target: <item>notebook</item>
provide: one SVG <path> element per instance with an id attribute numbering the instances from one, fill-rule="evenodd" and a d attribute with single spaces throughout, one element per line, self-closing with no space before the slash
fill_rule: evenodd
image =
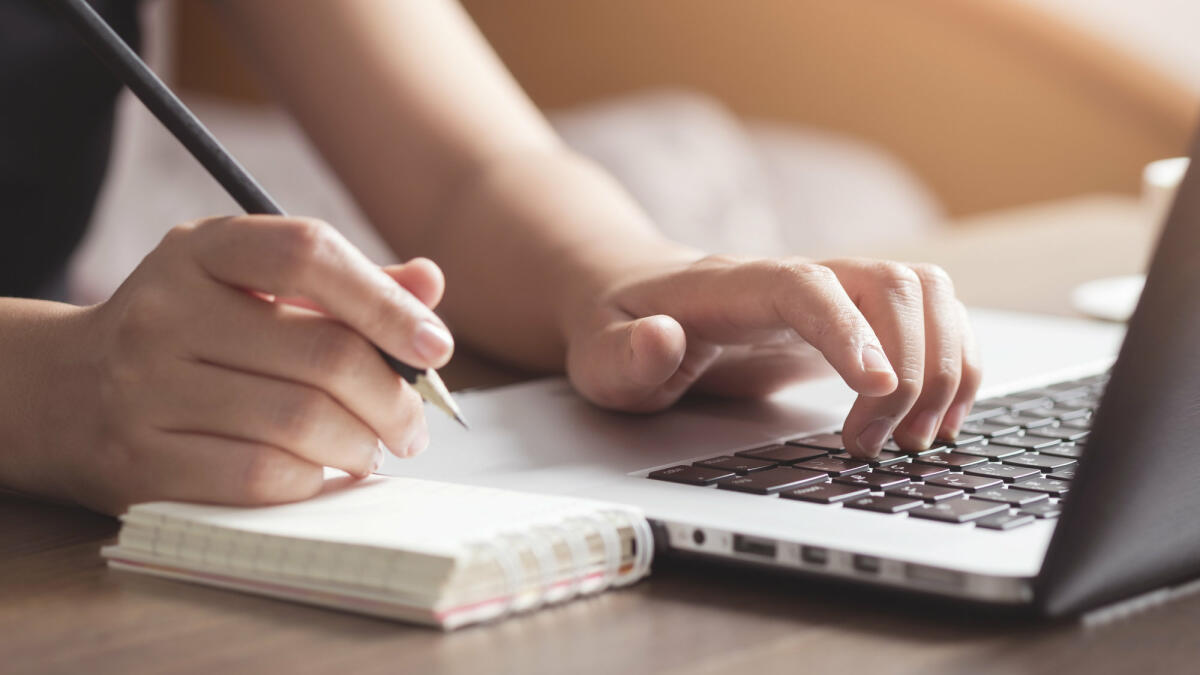
<path id="1" fill-rule="evenodd" d="M 305 502 L 256 509 L 168 502 L 136 504 L 123 517 L 118 543 L 101 551 L 113 568 L 209 585 L 451 629 L 630 584 L 648 574 L 653 552 L 651 532 L 645 517 L 635 508 L 571 497 L 538 495 L 506 490 L 407 478 L 376 476 L 360 482 L 329 480 L 326 492 Z"/>

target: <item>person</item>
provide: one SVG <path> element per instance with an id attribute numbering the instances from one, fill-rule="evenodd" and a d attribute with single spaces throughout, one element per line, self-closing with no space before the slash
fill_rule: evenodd
<path id="1" fill-rule="evenodd" d="M 456 3 L 449 0 L 313 2 L 299 7 L 286 0 L 213 3 L 232 34 L 306 131 L 387 243 L 398 253 L 418 256 L 396 266 L 375 266 L 327 223 L 300 217 L 225 216 L 176 225 L 108 300 L 89 308 L 32 298 L 59 274 L 89 215 L 107 157 L 116 84 L 38 0 L 15 0 L 0 8 L 3 117 L 0 198 L 4 206 L 0 312 L 0 485 L 114 514 L 141 500 L 172 499 L 251 505 L 301 500 L 319 491 L 325 465 L 365 477 L 382 461 L 382 446 L 404 458 L 420 452 L 430 443 L 420 399 L 372 349 L 372 342 L 415 367 L 446 365 L 457 340 L 479 352 L 532 371 L 564 371 L 580 394 L 603 407 L 645 413 L 663 410 L 692 389 L 731 396 L 762 396 L 831 368 L 859 395 L 843 424 L 847 447 L 857 457 L 873 456 L 890 437 L 908 448 L 955 436 L 974 398 L 981 374 L 965 312 L 944 272 L 930 265 L 859 259 L 738 258 L 691 249 L 666 239 L 613 179 L 562 144 Z M 97 0 L 96 4 L 131 41 L 137 39 L 135 2 Z"/>

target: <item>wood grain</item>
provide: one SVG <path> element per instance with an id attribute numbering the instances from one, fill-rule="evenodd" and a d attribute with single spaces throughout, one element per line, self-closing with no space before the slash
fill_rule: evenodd
<path id="1" fill-rule="evenodd" d="M 1194 627 L 1200 623 L 1200 596 L 1186 598 L 1106 626 L 1087 628 L 1073 622 L 1047 623 L 1017 615 L 996 614 L 964 606 L 810 580 L 683 562 L 661 562 L 650 579 L 629 589 L 502 622 L 448 633 L 198 586 L 107 571 L 97 550 L 116 536 L 117 521 L 71 507 L 37 502 L 11 493 L 0 493 L 0 672 L 121 673 L 401 672 L 408 673 L 772 673 L 776 672 L 985 673 L 1190 673 L 1200 654 Z M 1034 274 L 1063 259 L 1058 249 L 1044 244 L 1039 231 L 1073 243 L 1101 233 L 1103 245 L 1131 255 L 1113 255 L 1115 267 L 1132 267 L 1154 232 L 1134 222 L 1135 209 L 1126 199 L 1096 199 L 994 217 L 935 245 L 943 255 L 972 256 L 1020 251 L 1024 267 Z M 983 290 L 995 285 L 990 267 L 973 277 L 964 265 L 959 287 Z M 1086 275 L 1095 271 L 1068 258 L 1068 268 Z"/>

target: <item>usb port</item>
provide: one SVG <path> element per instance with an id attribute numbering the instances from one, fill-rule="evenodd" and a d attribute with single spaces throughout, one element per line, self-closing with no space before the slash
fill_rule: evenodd
<path id="1" fill-rule="evenodd" d="M 853 564 L 854 568 L 860 571 L 874 574 L 878 574 L 880 570 L 880 559 L 874 556 L 858 555 L 853 555 Z"/>
<path id="2" fill-rule="evenodd" d="M 809 546 L 801 546 L 801 559 L 805 562 L 817 565 L 825 565 L 828 561 L 828 551 L 824 548 Z"/>
<path id="3" fill-rule="evenodd" d="M 759 539 L 739 534 L 735 534 L 733 540 L 733 549 L 735 552 L 744 553 L 771 558 L 775 557 L 777 547 L 775 543 L 771 541 L 763 539 Z"/>

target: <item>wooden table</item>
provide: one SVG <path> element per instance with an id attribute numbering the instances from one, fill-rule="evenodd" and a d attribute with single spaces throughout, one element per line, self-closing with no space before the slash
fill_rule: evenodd
<path id="1" fill-rule="evenodd" d="M 1075 622 L 1049 623 L 991 615 L 960 606 L 910 597 L 873 593 L 816 580 L 802 580 L 675 562 L 662 564 L 650 579 L 629 589 L 499 623 L 449 634 L 289 603 L 105 570 L 97 549 L 116 535 L 117 521 L 73 508 L 40 503 L 0 492 L 0 672 L 419 672 L 480 673 L 768 672 L 1055 673 L 1191 672 L 1200 658 L 1200 595 L 1186 598 L 1107 625 L 1087 627 Z M 1119 198 L 1092 198 L 981 218 L 943 239 L 904 247 L 898 257 L 939 261 L 956 276 L 961 295 L 971 303 L 1066 313 L 1070 286 L 1091 277 L 1139 270 L 1154 235 L 1134 203 Z M 513 374 L 478 364 L 453 371 L 456 385 L 502 382 Z"/>

